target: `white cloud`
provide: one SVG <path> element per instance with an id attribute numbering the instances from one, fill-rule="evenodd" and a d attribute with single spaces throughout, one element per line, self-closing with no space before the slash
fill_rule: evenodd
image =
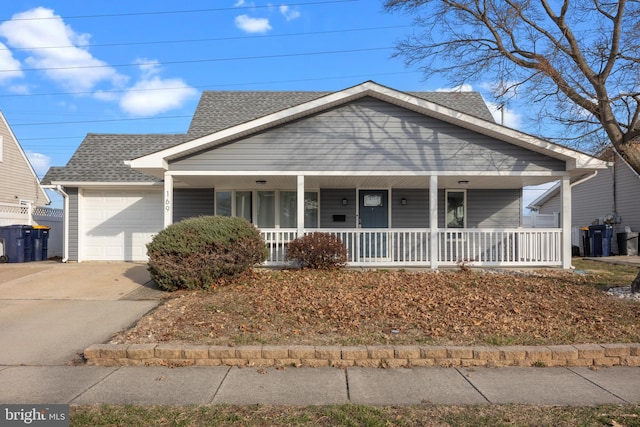
<path id="1" fill-rule="evenodd" d="M 49 156 L 39 153 L 27 150 L 25 153 L 28 159 L 35 171 L 38 176 L 43 176 L 47 172 L 49 168 L 51 163 L 51 159 Z"/>
<path id="2" fill-rule="evenodd" d="M 236 17 L 235 22 L 236 27 L 246 32 L 251 33 L 264 33 L 272 29 L 268 18 L 252 18 L 247 15 L 243 14 Z"/>
<path id="3" fill-rule="evenodd" d="M 487 105 L 493 116 L 496 123 L 515 129 L 519 129 L 522 125 L 522 116 L 514 111 L 495 103 L 487 102 Z M 504 124 L 502 122 L 504 117 Z"/>
<path id="4" fill-rule="evenodd" d="M 290 9 L 288 5 L 282 5 L 278 8 L 287 21 L 291 21 L 297 19 L 302 15 L 299 11 Z"/>
<path id="5" fill-rule="evenodd" d="M 8 91 L 14 94 L 25 95 L 31 94 L 30 93 L 30 88 L 28 85 L 24 84 L 13 84 L 7 87 Z"/>
<path id="6" fill-rule="evenodd" d="M 105 62 L 94 57 L 86 48 L 90 38 L 90 34 L 78 34 L 57 15 L 50 9 L 40 7 L 16 14 L 9 20 L 0 24 L 0 35 L 6 38 L 8 46 L 25 49 L 29 56 L 24 60 L 29 68 L 44 68 L 45 75 L 66 89 L 76 91 L 85 91 L 93 89 L 96 85 L 102 82 L 110 82 L 117 85 L 123 84 L 127 78 L 119 73 Z M 45 46 L 70 46 L 61 48 L 49 49 L 37 49 Z"/>
<path id="7" fill-rule="evenodd" d="M 142 75 L 140 80 L 132 87 L 128 89 L 122 97 L 119 102 L 121 109 L 129 114 L 136 116 L 151 116 L 168 111 L 172 109 L 180 107 L 183 103 L 197 95 L 198 91 L 185 83 L 182 79 L 177 78 L 167 79 L 163 79 L 159 76 L 160 70 L 159 65 L 156 60 L 139 59 L 135 61 L 138 63 Z M 111 94 L 104 94 L 105 97 Z"/>
<path id="8" fill-rule="evenodd" d="M 23 77 L 23 73 L 21 69 L 21 65 L 19 61 L 14 58 L 10 50 L 2 43 L 0 43 L 0 69 L 5 70 L 12 70 L 0 72 L 0 83 L 7 81 L 11 79 Z"/>
<path id="9" fill-rule="evenodd" d="M 459 85 L 452 88 L 442 88 L 436 89 L 436 92 L 469 92 L 473 91 L 473 89 L 472 85 L 466 84 L 461 84 L 463 85 Z"/>

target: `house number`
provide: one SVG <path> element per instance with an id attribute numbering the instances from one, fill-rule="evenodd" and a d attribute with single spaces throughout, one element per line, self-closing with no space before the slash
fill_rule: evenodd
<path id="1" fill-rule="evenodd" d="M 170 207 L 171 203 L 169 191 L 167 191 L 166 194 L 165 205 L 165 209 L 167 212 L 170 211 Z"/>

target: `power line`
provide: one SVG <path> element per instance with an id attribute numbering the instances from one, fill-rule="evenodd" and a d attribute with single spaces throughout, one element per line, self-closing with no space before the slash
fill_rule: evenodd
<path id="1" fill-rule="evenodd" d="M 277 80 L 243 83 L 231 83 L 212 85 L 194 85 L 189 87 L 205 90 L 209 88 L 218 88 L 242 86 L 248 86 L 289 83 L 299 83 L 316 81 L 337 80 L 352 78 L 370 78 L 376 76 L 386 76 L 403 74 L 420 73 L 420 71 L 401 71 L 403 72 L 374 73 L 329 77 L 299 79 Z M 80 91 L 76 92 L 58 92 L 44 93 L 12 94 L 0 94 L 0 98 L 15 97 L 53 96 L 66 95 L 87 95 L 92 94 L 96 91 Z M 167 87 L 163 88 L 135 89 L 102 90 L 101 93 L 147 92 L 169 90 L 181 90 L 185 87 Z"/>
<path id="2" fill-rule="evenodd" d="M 110 43 L 102 43 L 83 46 L 88 48 L 101 47 L 133 46 L 142 45 L 167 44 L 196 43 L 215 41 L 246 40 L 253 40 L 271 38 L 296 37 L 298 36 L 317 35 L 366 31 L 372 31 L 394 29 L 413 27 L 410 25 L 399 25 L 397 26 L 392 26 L 370 27 L 351 29 L 332 30 L 296 33 L 276 34 L 263 35 L 259 36 L 241 36 L 197 39 L 167 40 L 148 41 L 142 42 Z M 5 50 L 39 50 L 54 49 L 75 48 L 75 45 L 67 45 L 65 46 L 20 47 L 12 48 L 4 47 L 0 47 L 0 51 Z"/>
<path id="3" fill-rule="evenodd" d="M 249 9 L 251 10 L 278 7 L 273 5 L 264 5 L 262 6 L 244 6 L 220 8 L 192 9 L 188 9 L 168 11 L 135 12 L 125 13 L 100 14 L 90 15 L 60 16 L 32 18 L 16 18 L 0 21 L 0 23 L 11 21 L 32 21 L 41 20 L 64 19 L 64 20 L 73 19 L 101 18 L 112 17 L 135 16 L 154 15 L 179 14 L 212 12 Z M 327 1 L 319 1 L 300 3 L 289 3 L 288 6 L 301 6 L 318 5 L 342 3 L 355 2 L 360 0 L 329 0 Z"/>
<path id="4" fill-rule="evenodd" d="M 200 59 L 192 60 L 140 62 L 136 63 L 122 64 L 89 65 L 81 66 L 57 67 L 26 68 L 24 69 L 1 69 L 0 72 L 38 71 L 57 70 L 89 69 L 104 68 L 111 68 L 134 67 L 145 65 L 164 65 L 194 63 L 219 62 L 264 59 L 270 59 L 290 57 L 312 56 L 338 54 L 361 52 L 376 51 L 393 49 L 393 47 L 376 47 L 374 48 L 355 49 L 330 51 L 310 52 L 285 54 L 253 56 L 247 57 L 219 58 Z"/>

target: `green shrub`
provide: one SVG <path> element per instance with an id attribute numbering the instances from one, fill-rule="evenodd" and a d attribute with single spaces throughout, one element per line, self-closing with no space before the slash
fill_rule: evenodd
<path id="1" fill-rule="evenodd" d="M 265 244 L 258 230 L 244 218 L 216 216 L 203 216 L 185 220 L 171 225 L 159 232 L 147 246 L 148 267 L 151 277 L 160 288 L 167 290 L 209 288 L 221 279 L 233 278 L 266 259 L 266 251 Z"/>
<path id="2" fill-rule="evenodd" d="M 303 268 L 328 269 L 333 269 L 342 267 L 346 265 L 347 257 L 347 253 L 346 248 L 339 238 L 333 235 L 325 233 L 315 232 L 296 239 L 289 243 L 286 256 L 287 260 L 296 262 Z"/>

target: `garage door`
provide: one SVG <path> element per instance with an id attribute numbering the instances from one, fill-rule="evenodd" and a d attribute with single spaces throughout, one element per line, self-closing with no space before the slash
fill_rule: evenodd
<path id="1" fill-rule="evenodd" d="M 82 215 L 80 222 L 82 226 L 80 260 L 128 261 L 147 261 L 146 245 L 163 226 L 162 191 L 108 191 L 84 190 L 81 209 Z"/>

